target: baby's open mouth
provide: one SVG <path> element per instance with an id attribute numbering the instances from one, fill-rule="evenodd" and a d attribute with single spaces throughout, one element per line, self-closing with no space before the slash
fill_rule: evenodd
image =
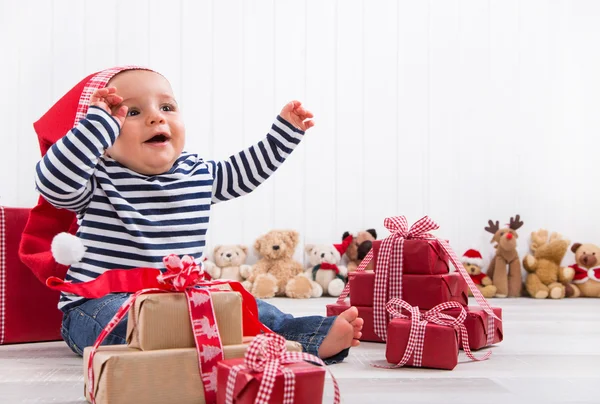
<path id="1" fill-rule="evenodd" d="M 167 136 L 163 134 L 157 134 L 148 140 L 143 143 L 160 143 L 165 142 L 169 140 L 168 136 Z"/>

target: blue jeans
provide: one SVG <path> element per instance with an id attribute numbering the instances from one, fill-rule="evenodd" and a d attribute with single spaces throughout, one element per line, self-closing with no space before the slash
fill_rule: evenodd
<path id="1" fill-rule="evenodd" d="M 107 295 L 101 298 L 88 300 L 74 307 L 69 308 L 64 312 L 61 330 L 62 337 L 72 351 L 81 356 L 85 347 L 92 346 L 100 333 L 112 318 L 129 295 L 125 293 Z M 288 340 L 300 342 L 305 352 L 318 356 L 318 349 L 331 327 L 336 317 L 309 316 L 295 318 L 290 314 L 284 313 L 274 306 L 257 298 L 260 321 L 276 333 L 281 335 Z M 116 327 L 111 334 L 107 336 L 101 345 L 113 345 L 126 344 L 127 316 Z M 323 359 L 326 364 L 331 364 L 340 362 L 348 355 L 349 349 L 345 349 L 332 357 Z"/>

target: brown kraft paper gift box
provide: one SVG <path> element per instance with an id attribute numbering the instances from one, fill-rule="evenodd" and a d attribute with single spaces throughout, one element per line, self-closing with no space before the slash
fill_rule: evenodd
<path id="1" fill-rule="evenodd" d="M 403 274 L 402 281 L 402 298 L 412 306 L 417 306 L 421 309 L 427 310 L 432 308 L 441 303 L 449 301 L 456 301 L 464 306 L 468 306 L 468 287 L 466 282 L 458 272 L 453 272 L 448 274 L 438 275 L 421 275 Z M 375 274 L 372 270 L 371 271 L 355 272 L 349 275 L 350 291 L 350 301 L 352 305 L 361 306 L 373 306 L 374 296 Z"/>
<path id="2" fill-rule="evenodd" d="M 95 396 L 97 404 L 129 404 L 133 403 L 156 404 L 168 403 L 187 404 L 205 404 L 203 385 L 199 375 L 198 358 L 196 348 L 169 349 L 149 351 L 142 351 L 122 345 L 99 346 L 94 358 Z M 224 359 L 242 358 L 248 348 L 248 344 L 223 346 Z M 83 363 L 84 371 L 84 388 L 86 399 L 91 401 L 87 390 L 88 376 L 87 367 L 91 346 L 84 349 Z M 298 342 L 286 341 L 286 349 L 291 352 L 302 352 L 302 347 Z"/>
<path id="3" fill-rule="evenodd" d="M 195 340 L 193 335 L 186 297 L 184 293 L 157 293 L 140 295 L 129 311 L 127 327 L 127 340 L 129 348 L 137 348 L 144 351 L 181 348 L 195 348 Z M 225 291 L 212 293 L 211 296 L 222 345 L 232 345 L 241 344 L 243 336 L 242 319 L 242 297 L 238 292 Z"/>

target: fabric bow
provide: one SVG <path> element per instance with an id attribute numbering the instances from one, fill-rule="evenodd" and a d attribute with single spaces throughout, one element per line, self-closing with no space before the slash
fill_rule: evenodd
<path id="1" fill-rule="evenodd" d="M 334 386 L 334 403 L 340 403 L 339 388 L 336 379 L 320 358 L 304 352 L 287 352 L 285 346 L 286 338 L 273 333 L 260 335 L 254 338 L 247 350 L 243 364 L 234 366 L 231 370 L 227 380 L 225 404 L 232 404 L 235 385 L 237 376 L 240 370 L 248 370 L 252 372 L 264 373 L 255 402 L 255 404 L 267 404 L 271 397 L 277 373 L 281 371 L 284 377 L 284 389 L 283 404 L 293 404 L 294 400 L 295 378 L 293 371 L 282 365 L 306 361 L 315 362 L 325 367 L 330 373 Z"/>
<path id="2" fill-rule="evenodd" d="M 414 354 L 413 362 L 413 366 L 418 367 L 422 367 L 422 361 L 426 328 L 428 321 L 439 325 L 453 327 L 458 331 L 462 342 L 464 351 L 469 358 L 476 361 L 480 361 L 488 359 L 492 352 L 488 352 L 478 359 L 472 354 L 468 342 L 468 334 L 464 322 L 467 316 L 467 313 L 460 303 L 452 301 L 443 303 L 438 305 L 424 313 L 419 310 L 418 306 L 412 306 L 404 300 L 393 298 L 386 305 L 386 311 L 391 314 L 392 318 L 411 319 L 411 326 L 408 343 L 401 361 L 397 365 L 388 368 L 395 368 L 404 366 Z M 455 317 L 442 313 L 445 310 L 454 308 L 460 309 L 460 315 Z M 405 309 L 410 315 L 403 314 L 402 309 Z"/>

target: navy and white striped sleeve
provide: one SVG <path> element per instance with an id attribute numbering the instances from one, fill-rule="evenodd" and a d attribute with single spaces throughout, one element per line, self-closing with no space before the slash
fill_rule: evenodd
<path id="1" fill-rule="evenodd" d="M 94 184 L 90 179 L 103 152 L 113 144 L 120 130 L 118 122 L 101 108 L 95 107 L 90 107 L 86 116 L 80 123 L 54 144 L 36 166 L 35 182 L 37 190 L 48 202 L 57 207 L 78 212 L 85 208 L 91 199 L 94 189 Z"/>
<path id="2" fill-rule="evenodd" d="M 226 160 L 217 162 L 209 161 L 214 175 L 214 179 L 212 191 L 212 204 L 228 200 L 250 193 L 273 174 L 299 144 L 303 137 L 304 131 L 298 129 L 278 115 L 265 139 L 254 145 L 232 156 Z"/>

